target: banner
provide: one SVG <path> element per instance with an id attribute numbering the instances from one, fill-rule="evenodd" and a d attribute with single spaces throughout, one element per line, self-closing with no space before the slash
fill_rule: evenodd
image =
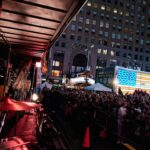
<path id="1" fill-rule="evenodd" d="M 46 58 L 46 54 L 48 53 L 44 52 L 41 59 L 41 69 L 42 73 L 47 73 L 48 71 L 48 66 Z"/>

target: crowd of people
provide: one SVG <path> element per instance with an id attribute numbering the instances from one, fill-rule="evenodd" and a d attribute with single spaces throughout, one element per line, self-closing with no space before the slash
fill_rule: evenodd
<path id="1" fill-rule="evenodd" d="M 113 130 L 112 134 L 116 135 L 117 138 L 116 141 L 119 144 L 129 139 L 130 140 L 136 143 L 141 144 L 149 148 L 150 134 L 150 95 L 147 93 L 140 90 L 136 90 L 133 94 L 128 94 L 124 95 L 111 92 L 94 92 L 82 90 L 61 88 L 49 90 L 46 88 L 44 88 L 41 94 L 43 99 L 43 103 L 48 110 L 56 110 L 61 109 L 66 119 L 77 122 L 82 122 L 84 126 L 95 124 L 100 117 L 104 118 L 99 123 L 103 125 L 107 130 Z M 109 123 L 105 123 L 108 121 L 109 119 Z"/>

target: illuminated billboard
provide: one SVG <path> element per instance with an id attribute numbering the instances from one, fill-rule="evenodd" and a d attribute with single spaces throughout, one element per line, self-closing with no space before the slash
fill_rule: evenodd
<path id="1" fill-rule="evenodd" d="M 145 91 L 150 92 L 150 73 L 148 72 L 141 71 L 129 69 L 121 67 L 116 67 L 115 70 L 115 78 L 117 81 L 117 87 L 121 87 L 121 89 L 124 93 L 128 92 L 131 93 L 135 91 L 133 90 L 140 89 L 141 89 Z"/>

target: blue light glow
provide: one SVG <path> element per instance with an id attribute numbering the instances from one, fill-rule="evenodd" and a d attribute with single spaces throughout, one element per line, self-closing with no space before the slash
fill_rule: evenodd
<path id="1" fill-rule="evenodd" d="M 134 86 L 136 86 L 136 72 L 130 70 L 126 70 L 124 69 L 118 68 L 118 78 L 117 76 L 119 84 L 119 85 Z"/>

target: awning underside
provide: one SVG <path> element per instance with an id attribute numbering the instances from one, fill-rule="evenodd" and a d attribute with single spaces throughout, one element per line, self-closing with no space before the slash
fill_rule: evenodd
<path id="1" fill-rule="evenodd" d="M 51 47 L 58 37 L 62 32 L 72 18 L 77 12 L 79 10 L 86 0 L 3 0 L 2 2 L 1 11 L 0 26 L 1 32 L 9 42 L 11 44 L 12 48 L 15 52 L 19 53 L 36 57 L 41 57 L 41 54 L 49 47 Z M 0 42 L 3 42 L 3 39 L 0 38 Z"/>

